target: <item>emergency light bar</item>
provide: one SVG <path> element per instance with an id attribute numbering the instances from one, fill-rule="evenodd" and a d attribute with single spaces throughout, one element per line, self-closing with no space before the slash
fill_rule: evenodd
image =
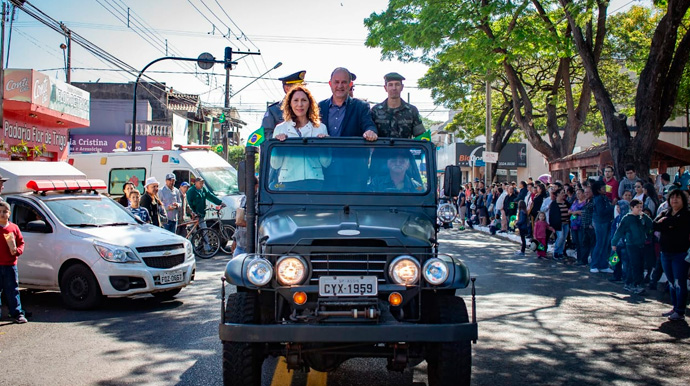
<path id="1" fill-rule="evenodd" d="M 107 186 L 103 180 L 97 179 L 82 179 L 78 180 L 32 180 L 27 183 L 26 187 L 31 190 L 37 192 L 58 191 L 89 190 L 106 189 Z"/>

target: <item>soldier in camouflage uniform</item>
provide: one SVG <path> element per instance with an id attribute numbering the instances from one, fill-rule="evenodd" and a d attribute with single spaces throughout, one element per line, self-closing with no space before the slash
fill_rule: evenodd
<path id="1" fill-rule="evenodd" d="M 392 72 L 384 76 L 385 83 L 384 88 L 388 94 L 388 98 L 371 109 L 371 116 L 378 129 L 378 137 L 408 138 L 413 138 L 424 133 L 425 129 L 422 122 L 421 117 L 416 107 L 402 100 L 401 95 L 403 87 L 402 81 L 406 79 L 399 74 Z"/>
<path id="2" fill-rule="evenodd" d="M 272 138 L 273 132 L 276 126 L 284 121 L 283 117 L 283 113 L 281 109 L 282 100 L 269 105 L 262 121 L 262 126 L 264 129 L 265 138 Z M 295 73 L 278 79 L 283 83 L 283 89 L 286 94 L 293 85 L 303 83 L 306 71 L 299 71 Z"/>

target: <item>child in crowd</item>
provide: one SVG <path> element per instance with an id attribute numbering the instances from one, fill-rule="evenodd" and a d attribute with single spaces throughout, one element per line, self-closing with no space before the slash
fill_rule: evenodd
<path id="1" fill-rule="evenodd" d="M 641 294 L 645 292 L 644 288 L 642 284 L 644 273 L 644 247 L 647 240 L 651 240 L 653 226 L 651 218 L 643 213 L 643 202 L 634 198 L 630 203 L 630 213 L 624 216 L 611 241 L 613 251 L 617 251 L 617 244 L 619 240 L 624 240 L 626 246 L 627 258 L 629 267 L 626 271 L 626 283 L 623 289 L 637 294 Z"/>
<path id="2" fill-rule="evenodd" d="M 624 240 L 620 240 L 617 244 L 616 252 L 619 257 L 619 263 L 615 265 L 613 275 L 609 280 L 613 282 L 618 282 L 623 281 L 626 276 L 627 278 L 629 267 L 629 262 L 626 253 L 627 253 Z M 618 200 L 616 206 L 616 210 L 618 213 L 612 223 L 611 234 L 615 234 L 624 216 L 629 213 L 629 201 L 625 200 Z"/>
<path id="3" fill-rule="evenodd" d="M 518 216 L 516 224 L 516 228 L 518 229 L 521 240 L 521 248 L 520 253 L 516 251 L 516 255 L 524 256 L 526 247 L 526 237 L 529 232 L 530 223 L 528 214 L 527 213 L 527 207 L 526 203 L 521 199 L 518 204 Z"/>
<path id="4" fill-rule="evenodd" d="M 539 211 L 536 218 L 534 228 L 533 234 L 538 243 L 537 252 L 538 258 L 546 258 L 547 252 L 547 238 L 546 240 L 547 231 L 550 227 L 546 220 L 546 215 L 544 211 Z"/>
<path id="5" fill-rule="evenodd" d="M 4 201 L 0 201 L 0 232 L 4 237 L 5 242 L 0 241 L 0 299 L 6 299 L 10 316 L 14 319 L 17 324 L 28 323 L 21 305 L 18 281 L 17 261 L 19 256 L 23 253 L 24 247 L 24 240 L 22 234 L 17 225 L 9 221 L 10 213 L 10 205 Z M 2 309 L 0 303 L 0 314 Z"/>
<path id="6" fill-rule="evenodd" d="M 143 221 L 146 223 L 151 223 L 151 218 L 149 214 L 147 209 L 140 207 L 140 200 L 141 196 L 139 191 L 135 189 L 131 191 L 129 197 L 130 205 L 127 209 L 134 215 L 139 217 Z"/>

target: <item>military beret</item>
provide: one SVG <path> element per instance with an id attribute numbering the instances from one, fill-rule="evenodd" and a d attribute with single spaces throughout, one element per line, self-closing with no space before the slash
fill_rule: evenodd
<path id="1" fill-rule="evenodd" d="M 306 70 L 303 70 L 286 76 L 278 79 L 281 81 L 285 84 L 296 84 L 303 83 L 306 74 Z"/>
<path id="2" fill-rule="evenodd" d="M 395 72 L 393 72 L 386 74 L 384 77 L 385 82 L 394 81 L 396 80 L 401 81 L 405 80 L 405 78 L 401 75 Z"/>

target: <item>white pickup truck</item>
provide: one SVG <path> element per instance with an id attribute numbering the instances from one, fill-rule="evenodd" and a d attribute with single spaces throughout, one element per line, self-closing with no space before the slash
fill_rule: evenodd
<path id="1" fill-rule="evenodd" d="M 18 258 L 19 283 L 22 288 L 60 291 L 66 307 L 77 309 L 88 309 L 97 306 L 104 297 L 123 297 L 148 293 L 162 299 L 172 298 L 193 281 L 196 265 L 191 243 L 186 239 L 160 228 L 137 221 L 131 214 L 109 198 L 98 193 L 106 184 L 100 180 L 86 180 L 86 176 L 77 169 L 64 162 L 32 162 L 9 161 L 0 163 L 0 174 L 8 179 L 2 196 L 11 206 L 10 220 L 18 225 L 25 239 L 24 254 Z"/>

